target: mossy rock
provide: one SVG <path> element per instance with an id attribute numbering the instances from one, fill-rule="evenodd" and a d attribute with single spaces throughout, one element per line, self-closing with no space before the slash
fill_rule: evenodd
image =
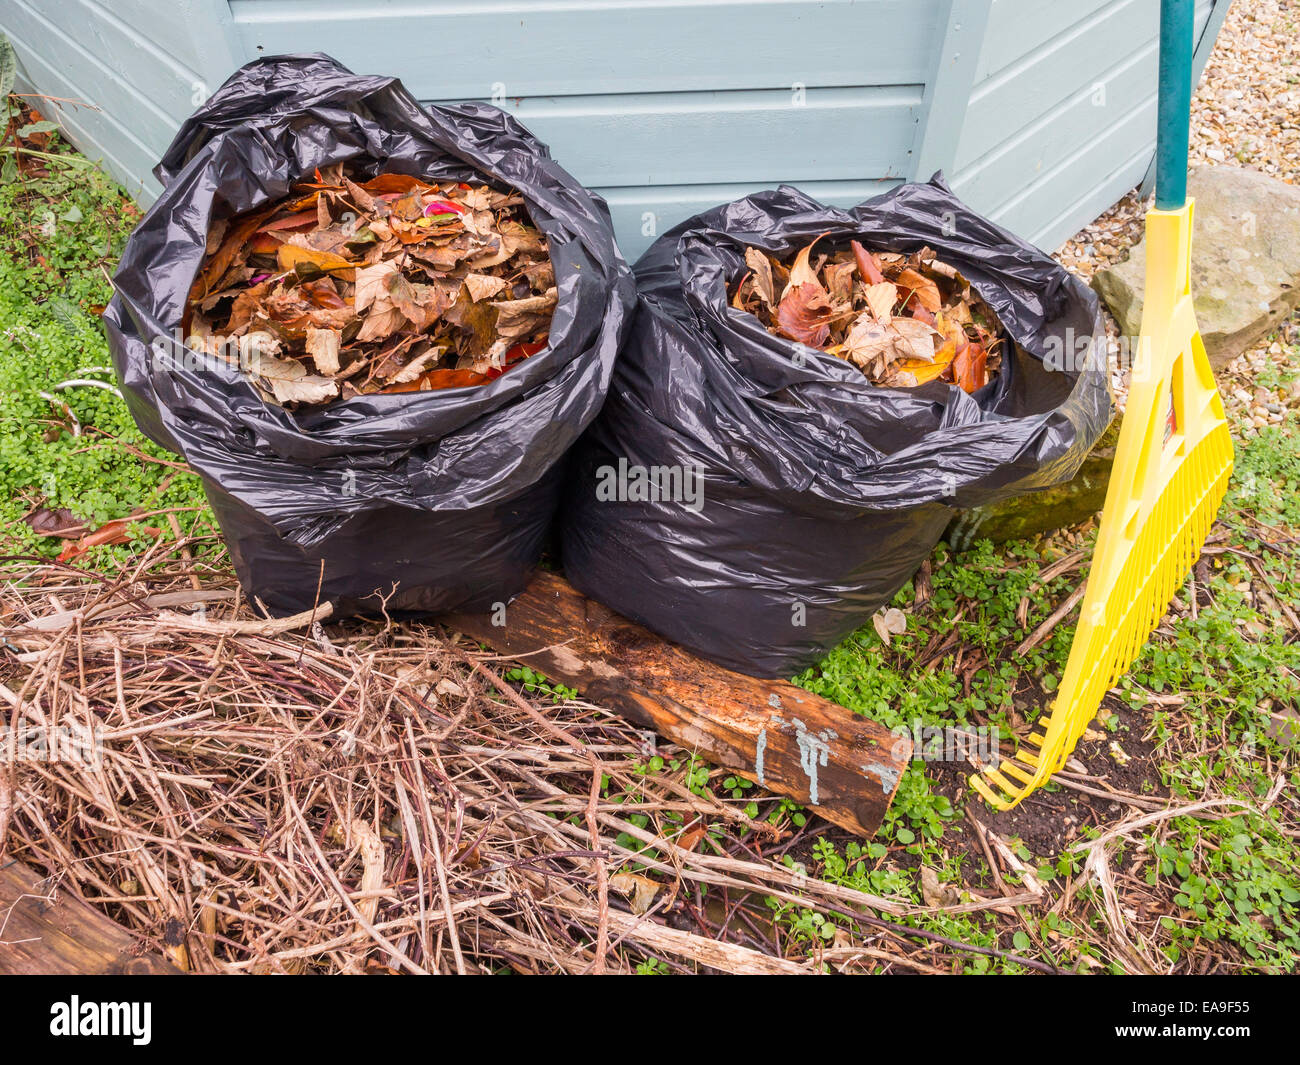
<path id="1" fill-rule="evenodd" d="M 1052 488 L 1012 498 L 993 505 L 958 512 L 945 532 L 945 538 L 955 549 L 964 550 L 977 539 L 988 539 L 995 543 L 1028 538 L 1081 523 L 1103 508 L 1121 420 L 1116 417 L 1085 459 L 1075 477 L 1070 481 Z"/>

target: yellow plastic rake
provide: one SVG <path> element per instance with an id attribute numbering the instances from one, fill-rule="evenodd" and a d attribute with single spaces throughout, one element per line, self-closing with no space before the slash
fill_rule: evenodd
<path id="1" fill-rule="evenodd" d="M 1196 322 L 1190 290 L 1190 259 L 1193 206 L 1186 196 L 1187 123 L 1191 86 L 1192 0 L 1163 0 L 1161 7 L 1160 97 L 1156 208 L 1146 214 L 1147 255 L 1142 326 L 1134 354 L 1130 388 L 1080 617 L 1062 681 L 1050 710 L 1014 756 L 970 778 L 977 792 L 1000 809 L 1013 808 L 1063 766 L 1100 706 L 1102 698 L 1131 665 L 1196 560 L 1225 494 L 1233 463 L 1233 449 L 1223 407 Z"/>

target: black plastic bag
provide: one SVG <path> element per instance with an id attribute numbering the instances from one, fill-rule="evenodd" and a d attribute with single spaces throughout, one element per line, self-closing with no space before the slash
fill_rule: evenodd
<path id="1" fill-rule="evenodd" d="M 606 204 L 551 160 L 547 149 L 504 111 L 475 103 L 423 110 L 395 78 L 355 76 L 327 55 L 262 58 L 239 69 L 183 127 L 154 173 L 167 188 L 134 230 L 115 277 L 116 294 L 105 314 L 115 363 L 131 413 L 147 437 L 183 456 L 200 473 L 245 589 L 278 615 L 309 609 L 317 600 L 334 602 L 338 615 L 364 609 L 435 611 L 487 607 L 520 591 L 538 558 L 560 493 L 562 458 L 600 408 L 634 303 L 632 278 L 616 247 Z M 285 197 L 293 183 L 339 160 L 357 160 L 367 174 L 392 169 L 432 180 L 483 181 L 522 193 L 533 222 L 547 238 L 559 294 L 547 347 L 499 378 L 479 387 L 355 397 L 300 416 L 264 402 L 234 366 L 188 353 L 178 333 L 188 293 L 204 255 L 209 222 Z"/>
<path id="2" fill-rule="evenodd" d="M 568 494 L 560 516 L 565 574 L 583 592 L 695 652 L 743 673 L 786 677 L 809 665 L 888 602 L 932 550 L 956 509 L 1068 481 L 1111 418 L 1103 327 L 1094 293 L 1045 254 L 971 212 L 938 177 L 928 184 L 907 184 L 848 211 L 827 207 L 788 187 L 756 194 L 698 215 L 659 238 L 636 265 L 639 311 L 618 363 L 605 408 L 573 453 Z M 907 253 L 927 245 L 969 279 L 1018 346 L 1007 345 L 997 377 L 973 396 L 938 380 L 909 390 L 877 387 L 846 361 L 769 334 L 754 316 L 729 306 L 728 294 L 746 271 L 744 249 L 752 245 L 784 257 L 826 233 L 825 249 L 856 237 L 872 249 Z M 677 502 L 662 500 L 678 478 Z"/>

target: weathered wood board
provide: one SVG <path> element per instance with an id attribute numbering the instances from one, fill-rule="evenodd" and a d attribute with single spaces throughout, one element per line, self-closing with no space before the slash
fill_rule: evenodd
<path id="1" fill-rule="evenodd" d="M 139 941 L 125 929 L 66 890 L 52 889 L 48 881 L 21 862 L 0 859 L 0 975 L 115 975 L 180 974 L 179 970 L 158 954 L 141 952 Z"/>
<path id="2" fill-rule="evenodd" d="M 539 572 L 525 591 L 500 614 L 453 614 L 443 622 L 583 693 L 588 698 L 718 765 L 733 769 L 770 790 L 810 806 L 829 821 L 855 832 L 871 836 L 879 825 L 913 753 L 910 740 L 825 699 L 784 682 L 754 679 L 702 660 L 582 595 L 555 573 Z"/>

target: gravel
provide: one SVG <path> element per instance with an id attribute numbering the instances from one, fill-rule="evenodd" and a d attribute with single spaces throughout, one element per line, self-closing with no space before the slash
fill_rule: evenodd
<path id="1" fill-rule="evenodd" d="M 1251 167 L 1292 185 L 1300 178 L 1300 0 L 1234 0 L 1192 100 L 1189 164 Z M 1273 335 L 1240 356 L 1218 375 L 1226 406 L 1239 411 L 1247 425 L 1257 428 L 1282 422 L 1287 408 L 1300 406 L 1300 390 L 1287 384 L 1273 391 L 1255 385 L 1261 371 L 1288 358 L 1295 361 L 1300 340 L 1300 314 Z M 1056 259 L 1078 275 L 1089 280 L 1098 269 L 1127 258 L 1128 249 L 1142 238 L 1145 213 L 1153 199 L 1139 197 L 1136 188 L 1057 250 Z M 1128 385 L 1124 374 L 1117 368 L 1112 370 L 1112 381 L 1121 410 Z M 1114 357 L 1118 332 L 1107 314 Z"/>

